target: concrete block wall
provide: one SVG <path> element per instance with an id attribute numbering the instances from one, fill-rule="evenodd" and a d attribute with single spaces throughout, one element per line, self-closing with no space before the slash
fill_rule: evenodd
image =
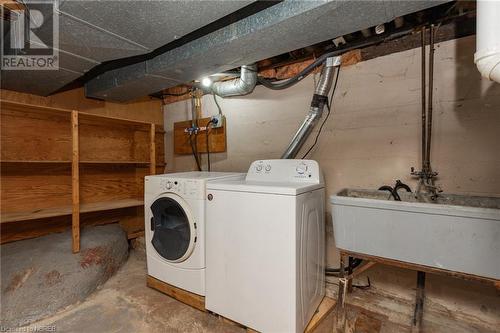
<path id="1" fill-rule="evenodd" d="M 410 176 L 410 167 L 414 166 L 418 169 L 420 165 L 421 129 L 420 49 L 418 48 L 377 58 L 342 68 L 331 115 L 324 128 L 317 147 L 309 157 L 318 161 L 323 170 L 327 186 L 327 197 L 344 188 L 377 188 L 400 179 L 414 188 L 417 181 Z M 500 196 L 500 85 L 481 78 L 473 62 L 475 47 L 475 37 L 471 36 L 437 44 L 435 58 L 433 143 L 431 155 L 433 168 L 440 173 L 438 183 L 446 192 L 479 195 Z M 296 86 L 283 91 L 271 91 L 259 85 L 249 96 L 218 99 L 227 120 L 227 153 L 212 154 L 212 171 L 246 171 L 251 162 L 258 159 L 279 158 L 307 111 L 314 88 L 315 77 L 309 76 Z M 445 309 L 474 316 L 492 328 L 500 322 L 500 293 L 494 289 L 470 283 L 430 275 L 427 285 L 427 295 L 432 301 L 443 305 Z M 190 101 L 182 101 L 164 106 L 164 124 L 166 131 L 166 172 L 195 170 L 193 156 L 177 156 L 173 154 L 173 122 L 190 119 Z M 370 271 L 373 287 L 383 292 L 412 301 L 414 297 L 415 273 L 382 267 Z M 337 266 L 338 254 L 334 245 L 331 225 L 327 219 L 328 239 L 328 265 Z M 211 96 L 205 96 L 202 103 L 203 117 L 218 113 Z M 303 153 L 312 144 L 316 131 L 306 144 Z"/>

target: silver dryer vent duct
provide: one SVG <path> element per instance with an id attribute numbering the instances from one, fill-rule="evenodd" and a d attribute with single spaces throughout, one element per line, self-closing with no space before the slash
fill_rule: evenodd
<path id="1" fill-rule="evenodd" d="M 309 112 L 286 149 L 281 158 L 284 159 L 294 159 L 296 156 L 307 139 L 318 121 L 322 116 L 325 104 L 328 103 L 328 94 L 331 88 L 334 76 L 335 76 L 335 68 L 341 65 L 341 56 L 331 57 L 326 59 L 325 64 L 322 70 L 321 75 L 313 96 Z"/>
<path id="2" fill-rule="evenodd" d="M 252 92 L 256 86 L 257 80 L 257 67 L 255 63 L 250 65 L 245 65 L 241 67 L 241 72 L 240 77 L 232 80 L 226 81 L 217 82 L 213 83 L 211 88 L 212 92 L 221 97 L 239 96 L 246 95 Z"/>

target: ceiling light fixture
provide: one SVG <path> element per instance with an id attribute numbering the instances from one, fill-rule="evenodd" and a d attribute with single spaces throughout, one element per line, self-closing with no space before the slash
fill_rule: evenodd
<path id="1" fill-rule="evenodd" d="M 212 83 L 212 80 L 208 77 L 206 77 L 202 79 L 201 82 L 204 87 L 210 87 Z"/>

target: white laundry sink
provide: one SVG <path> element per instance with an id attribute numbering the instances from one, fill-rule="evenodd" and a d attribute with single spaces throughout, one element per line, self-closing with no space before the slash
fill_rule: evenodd
<path id="1" fill-rule="evenodd" d="M 333 226 L 336 245 L 339 249 L 438 268 L 492 278 L 500 279 L 500 198 L 481 197 L 454 195 L 440 195 L 435 202 L 420 202 L 410 193 L 400 193 L 402 201 L 389 201 L 389 193 L 384 191 L 354 190 L 347 189 L 331 197 Z"/>

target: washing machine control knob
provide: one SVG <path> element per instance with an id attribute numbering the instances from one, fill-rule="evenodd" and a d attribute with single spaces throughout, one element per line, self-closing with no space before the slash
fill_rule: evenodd
<path id="1" fill-rule="evenodd" d="M 306 171 L 307 173 L 308 167 L 305 163 L 302 163 L 300 164 L 296 167 L 296 172 L 301 175 L 305 173 Z"/>
<path id="2" fill-rule="evenodd" d="M 169 190 L 172 188 L 172 182 L 171 181 L 167 181 L 166 184 L 166 189 Z"/>
<path id="3" fill-rule="evenodd" d="M 262 171 L 263 167 L 262 164 L 258 164 L 256 167 L 256 171 L 258 172 Z"/>
<path id="4" fill-rule="evenodd" d="M 267 166 L 266 164 L 265 171 L 269 172 L 270 170 L 271 172 L 271 168 L 272 168 L 270 164 L 268 164 Z"/>

